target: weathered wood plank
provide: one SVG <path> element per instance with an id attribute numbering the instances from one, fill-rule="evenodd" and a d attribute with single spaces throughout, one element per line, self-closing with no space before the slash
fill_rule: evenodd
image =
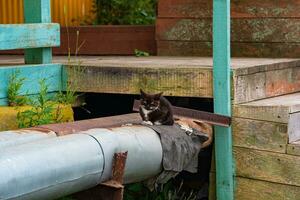
<path id="1" fill-rule="evenodd" d="M 239 177 L 236 177 L 236 182 L 235 199 L 238 200 L 274 200 L 296 200 L 299 198 L 300 194 L 300 187 L 269 182 L 265 181 L 256 180 Z M 210 200 L 216 200 L 215 191 L 215 174 L 211 172 L 210 179 Z"/>
<path id="2" fill-rule="evenodd" d="M 16 71 L 20 71 L 20 77 L 26 78 L 24 85 L 21 89 L 20 94 L 21 95 L 29 94 L 27 95 L 36 94 L 39 92 L 39 81 L 42 79 L 46 79 L 46 83 L 48 86 L 48 92 L 53 92 L 61 90 L 63 85 L 62 80 L 62 66 L 58 64 L 50 64 L 46 65 L 17 66 L 0 67 L 0 99 L 7 99 L 7 92 L 8 82 L 10 75 Z M 2 101 L 2 105 L 6 102 Z"/>
<path id="3" fill-rule="evenodd" d="M 283 0 L 279 1 L 269 0 L 260 1 L 260 0 L 251 1 L 237 0 L 233 0 L 231 3 L 231 18 L 253 18 L 255 17 L 260 18 L 264 17 L 281 18 L 293 18 L 300 17 L 300 5 L 298 0 Z M 161 0 L 158 3 L 158 17 L 163 18 L 203 18 L 212 17 L 212 0 Z"/>
<path id="4" fill-rule="evenodd" d="M 283 43 L 285 42 L 277 43 L 264 43 L 266 42 L 260 43 L 254 42 L 248 43 L 250 42 L 232 42 L 231 45 L 232 57 L 248 57 L 265 58 L 269 57 L 284 58 L 298 58 L 300 54 L 300 43 Z M 157 43 L 158 56 L 212 56 L 212 42 L 190 41 L 170 41 L 158 40 Z"/>
<path id="5" fill-rule="evenodd" d="M 24 0 L 24 19 L 25 23 L 51 23 L 51 9 L 50 0 Z M 48 46 L 49 47 L 41 48 L 29 49 L 25 49 L 25 63 L 28 64 L 48 64 L 52 62 L 52 51 L 50 47 Z M 60 39 L 59 32 L 58 35 L 51 39 L 55 39 L 59 41 Z M 46 33 L 48 31 L 46 30 L 42 30 Z M 55 45 L 58 46 L 60 45 Z"/>
<path id="6" fill-rule="evenodd" d="M 286 152 L 286 147 L 288 140 L 288 129 L 287 124 L 278 123 L 262 121 L 254 120 L 239 118 L 233 118 L 232 126 L 233 128 L 233 145 L 239 147 L 244 147 L 253 149 L 264 150 L 275 152 L 284 153 Z"/>
<path id="7" fill-rule="evenodd" d="M 267 121 L 283 123 L 289 123 L 290 118 L 290 114 L 297 113 L 300 111 L 300 92 L 282 96 L 281 96 L 260 100 L 242 104 L 238 104 L 233 106 L 233 116 L 238 117 L 252 119 Z M 283 79 L 286 77 L 282 77 Z"/>
<path id="8" fill-rule="evenodd" d="M 235 76 L 233 73 L 234 87 L 234 103 L 242 103 L 260 99 L 282 95 L 296 92 L 300 92 L 300 66 L 298 67 L 290 68 L 286 69 L 269 71 L 241 76 Z"/>
<path id="9" fill-rule="evenodd" d="M 231 20 L 231 41 L 234 42 L 300 42 L 300 19 L 296 18 L 288 19 L 264 18 L 260 19 L 254 18 L 247 19 L 235 19 Z M 212 41 L 212 30 L 211 19 L 160 19 L 157 23 L 157 40 L 188 41 L 201 41 L 203 42 Z"/>
<path id="10" fill-rule="evenodd" d="M 161 66 L 160 68 L 142 67 L 117 67 L 91 66 L 85 65 L 79 70 L 74 70 L 75 67 L 68 67 L 68 74 L 71 85 L 75 86 L 77 91 L 88 92 L 114 93 L 129 94 L 138 94 L 141 87 L 142 88 L 150 92 L 159 92 L 163 91 L 165 95 L 178 96 L 212 97 L 212 73 L 211 69 L 207 68 L 184 67 L 178 68 L 177 67 L 171 68 Z"/>
<path id="11" fill-rule="evenodd" d="M 59 32 L 59 25 L 54 23 L 48 23 L 44 24 L 22 24 L 6 25 L 0 24 L 0 50 L 21 49 L 27 48 L 48 47 L 55 46 L 59 46 L 60 42 Z"/>
<path id="12" fill-rule="evenodd" d="M 287 154 L 293 155 L 300 156 L 300 141 L 293 143 L 287 145 Z"/>
<path id="13" fill-rule="evenodd" d="M 300 157 L 290 155 L 257 150 L 238 147 L 234 147 L 234 153 L 236 168 L 236 175 L 242 177 L 272 182 L 296 186 L 300 186 L 300 172 L 299 168 L 300 162 Z"/>

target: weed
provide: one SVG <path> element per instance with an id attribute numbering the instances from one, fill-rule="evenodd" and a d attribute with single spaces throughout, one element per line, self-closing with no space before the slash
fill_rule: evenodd
<path id="1" fill-rule="evenodd" d="M 20 77 L 20 71 L 18 70 L 16 71 L 15 71 L 10 75 L 8 83 L 8 89 L 7 93 L 8 97 L 8 102 L 9 106 L 21 106 L 26 104 L 27 102 L 28 104 L 28 98 L 22 95 L 20 95 L 21 89 L 26 79 L 24 77 Z"/>
<path id="2" fill-rule="evenodd" d="M 146 57 L 151 55 L 147 52 L 136 49 L 135 50 L 134 52 L 136 57 Z"/>
<path id="3" fill-rule="evenodd" d="M 35 126 L 39 125 L 55 123 L 60 121 L 62 117 L 61 111 L 61 107 L 57 105 L 56 111 L 54 105 L 54 104 L 47 95 L 48 91 L 48 87 L 45 79 L 39 80 L 40 90 L 36 100 L 31 100 L 31 104 L 32 108 L 28 110 L 22 112 L 18 112 L 17 116 L 17 120 L 19 128 L 26 128 Z"/>

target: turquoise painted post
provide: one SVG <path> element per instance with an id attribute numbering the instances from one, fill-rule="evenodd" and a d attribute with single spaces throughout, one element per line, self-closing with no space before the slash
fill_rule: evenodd
<path id="1" fill-rule="evenodd" d="M 231 116 L 230 79 L 231 81 L 230 72 L 230 22 L 230 0 L 214 0 L 213 3 L 213 69 L 214 91 L 214 107 L 215 113 Z M 215 148 L 216 170 L 216 182 L 217 200 L 234 200 L 233 168 L 232 143 L 231 127 L 228 128 L 216 126 L 215 129 Z"/>
<path id="2" fill-rule="evenodd" d="M 50 0 L 24 0 L 24 15 L 25 23 L 50 23 L 51 21 L 51 9 Z M 27 49 L 25 51 L 25 63 L 28 64 L 47 64 L 52 62 L 52 50 L 49 46 L 45 48 L 41 48 Z"/>

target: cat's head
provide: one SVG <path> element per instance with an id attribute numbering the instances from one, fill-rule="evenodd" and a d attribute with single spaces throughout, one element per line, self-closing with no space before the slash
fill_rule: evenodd
<path id="1" fill-rule="evenodd" d="M 140 98 L 141 104 L 141 106 L 145 108 L 147 110 L 153 110 L 151 111 L 158 109 L 160 105 L 160 99 L 162 95 L 162 92 L 157 94 L 151 94 L 145 93 L 142 89 L 140 90 L 141 96 L 141 100 Z"/>

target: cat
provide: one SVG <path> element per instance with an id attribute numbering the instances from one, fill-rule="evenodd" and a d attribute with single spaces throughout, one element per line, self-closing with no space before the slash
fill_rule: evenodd
<path id="1" fill-rule="evenodd" d="M 174 123 L 173 113 L 172 109 L 171 104 L 166 98 L 162 96 L 163 92 L 156 94 L 149 94 L 145 93 L 142 89 L 140 91 L 141 95 L 139 112 L 142 118 L 143 122 L 143 123 L 151 125 L 173 125 Z"/>

